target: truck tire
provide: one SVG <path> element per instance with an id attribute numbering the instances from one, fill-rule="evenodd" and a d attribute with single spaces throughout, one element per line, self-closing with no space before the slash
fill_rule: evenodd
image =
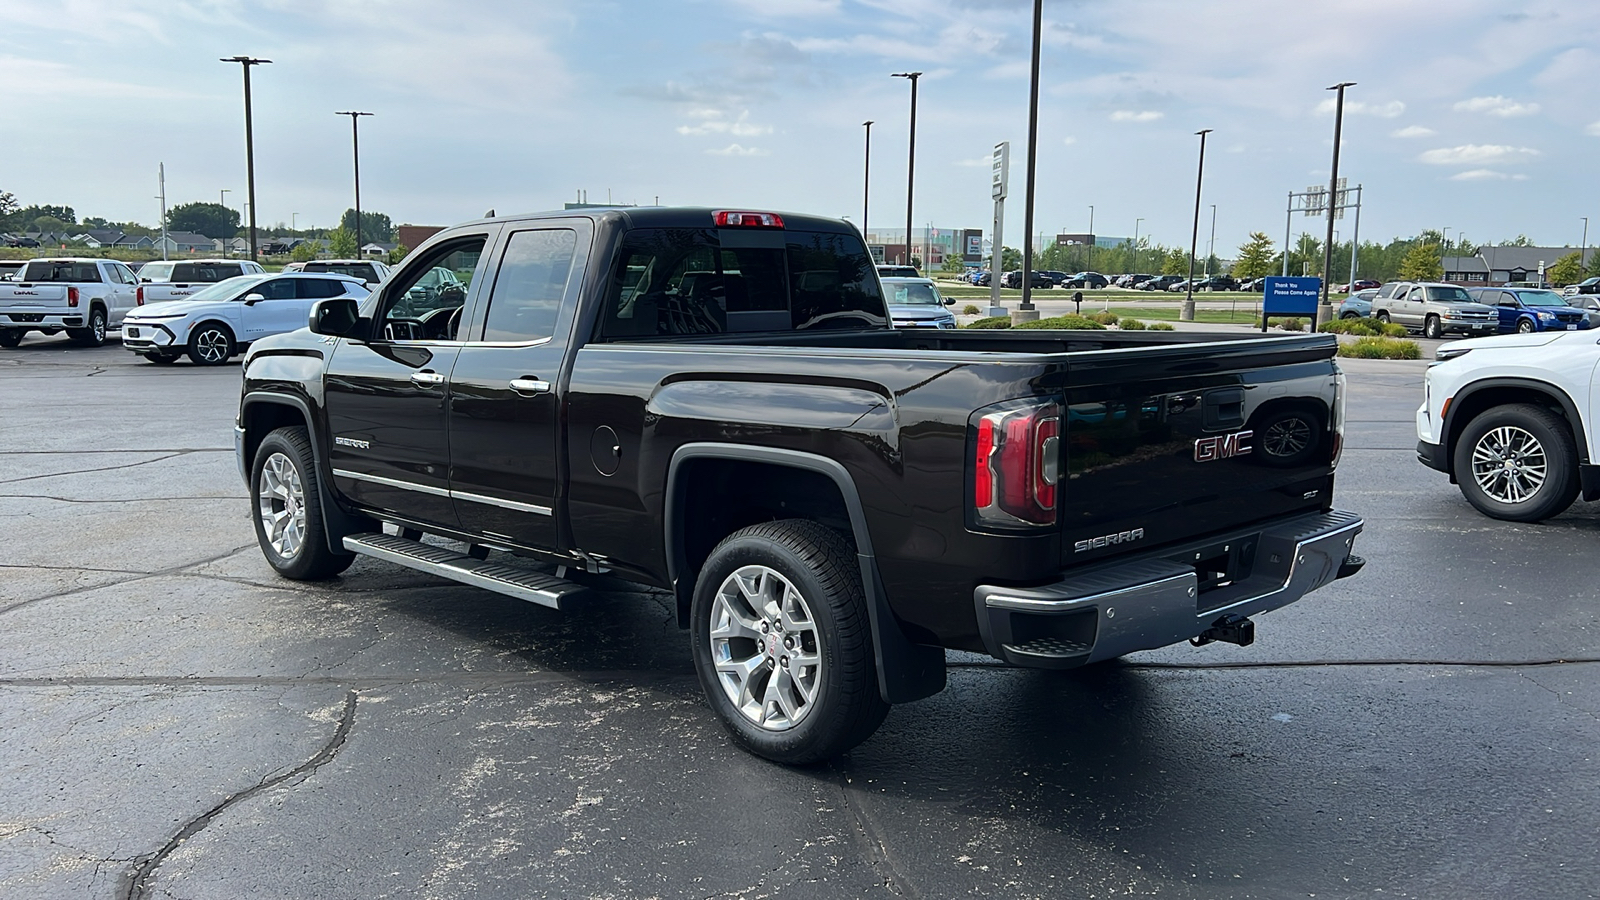
<path id="1" fill-rule="evenodd" d="M 1454 472 L 1463 496 L 1483 514 L 1498 519 L 1532 523 L 1558 515 L 1572 504 L 1579 491 L 1577 452 L 1573 436 L 1566 420 L 1541 407 L 1528 404 L 1511 404 L 1491 408 L 1467 423 L 1454 450 Z"/>
<path id="2" fill-rule="evenodd" d="M 1423 336 L 1432 339 L 1439 339 L 1443 337 L 1442 323 L 1440 317 L 1436 315 L 1431 315 L 1426 318 L 1423 330 Z"/>
<path id="3" fill-rule="evenodd" d="M 186 348 L 187 355 L 195 365 L 212 366 L 225 364 L 235 351 L 234 338 L 230 329 L 220 322 L 208 321 L 196 326 L 192 332 Z"/>
<path id="4" fill-rule="evenodd" d="M 808 520 L 781 520 L 747 527 L 725 538 L 708 557 L 695 587 L 691 624 L 695 667 L 709 704 L 738 744 L 757 755 L 785 764 L 807 764 L 835 758 L 873 735 L 890 708 L 879 693 L 867 605 L 854 550 L 840 534 Z"/>
<path id="5" fill-rule="evenodd" d="M 107 331 L 107 322 L 105 310 L 97 306 L 92 308 L 89 315 L 88 326 L 82 329 L 67 329 L 68 336 L 73 342 L 83 346 L 101 346 L 105 343 Z"/>
<path id="6" fill-rule="evenodd" d="M 9 348 L 14 348 L 19 346 L 26 332 L 24 329 L 8 328 L 0 329 L 0 347 Z"/>
<path id="7" fill-rule="evenodd" d="M 1379 311 L 1373 315 L 1380 323 L 1387 324 L 1390 322 L 1390 317 L 1387 311 Z"/>
<path id="8" fill-rule="evenodd" d="M 267 561 L 280 575 L 293 580 L 322 580 L 338 575 L 354 561 L 354 555 L 336 554 L 329 550 L 318 488 L 318 477 L 311 442 L 304 427 L 286 426 L 272 431 L 262 441 L 252 462 L 250 488 L 254 524 L 260 547 Z"/>

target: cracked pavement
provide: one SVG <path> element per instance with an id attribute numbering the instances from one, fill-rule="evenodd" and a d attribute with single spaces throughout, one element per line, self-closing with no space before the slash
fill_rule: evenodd
<path id="1" fill-rule="evenodd" d="M 874 739 L 829 766 L 777 768 L 733 748 L 700 698 L 684 638 L 663 595 L 606 579 L 579 609 L 563 614 L 366 559 L 321 586 L 279 580 L 259 557 L 230 446 L 239 368 L 152 367 L 115 346 L 86 350 L 35 335 L 0 358 L 0 897 L 40 898 L 1015 897 L 1575 897 L 1599 895 L 1600 663 L 1533 661 L 1600 659 L 1600 505 L 1584 504 L 1545 525 L 1502 524 L 1476 515 L 1444 478 L 1415 463 L 1410 419 L 1420 393 L 1421 364 L 1352 361 L 1349 448 L 1340 469 L 1338 504 L 1366 515 L 1365 572 L 1259 621 L 1256 646 L 1176 647 L 1078 673 L 1021 672 L 955 653 L 947 692 L 895 710 Z"/>

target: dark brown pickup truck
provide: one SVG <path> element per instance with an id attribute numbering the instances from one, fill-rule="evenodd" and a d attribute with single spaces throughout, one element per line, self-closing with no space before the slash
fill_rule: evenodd
<path id="1" fill-rule="evenodd" d="M 775 761 L 827 759 L 870 737 L 891 704 L 923 698 L 944 687 L 946 648 L 982 652 L 1019 666 L 1068 668 L 1191 639 L 1250 642 L 1250 616 L 1286 605 L 1362 565 L 1350 552 L 1363 521 L 1330 505 L 1342 434 L 1343 388 L 1332 335 L 1275 336 L 1103 331 L 898 331 L 890 327 L 877 275 L 858 232 L 848 223 L 809 216 L 701 209 L 625 209 L 482 220 L 446 230 L 419 248 L 367 301 L 325 300 L 312 309 L 310 329 L 256 342 L 246 360 L 236 441 L 264 555 L 283 576 L 331 578 L 361 553 L 556 608 L 582 602 L 584 573 L 604 572 L 674 592 L 709 704 L 742 745 Z M 454 273 L 455 291 L 433 291 L 438 267 Z"/>

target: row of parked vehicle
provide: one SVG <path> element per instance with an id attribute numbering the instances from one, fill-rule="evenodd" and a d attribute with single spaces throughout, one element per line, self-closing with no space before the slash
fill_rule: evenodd
<path id="1" fill-rule="evenodd" d="M 0 347 L 17 347 L 30 330 L 49 335 L 64 332 L 76 343 L 95 347 L 105 343 L 111 330 L 121 329 L 124 346 L 154 363 L 169 364 L 186 355 L 196 365 L 222 365 L 254 340 L 304 327 L 313 302 L 341 297 L 361 300 L 390 273 L 386 265 L 369 260 L 324 260 L 292 264 L 280 273 L 269 273 L 254 261 L 213 259 L 147 262 L 137 269 L 120 261 L 89 258 L 41 258 L 20 263 L 0 287 Z M 435 289 L 447 289 L 456 276 L 448 272 L 435 276 Z"/>
<path id="2" fill-rule="evenodd" d="M 1371 317 L 1382 322 L 1399 324 L 1433 339 L 1452 334 L 1471 336 L 1552 331 L 1574 331 L 1600 328 L 1600 294 L 1575 294 L 1566 298 L 1550 289 L 1519 287 L 1493 287 L 1469 288 L 1443 283 L 1401 282 L 1358 291 L 1344 300 L 1336 313 L 1341 320 Z"/>

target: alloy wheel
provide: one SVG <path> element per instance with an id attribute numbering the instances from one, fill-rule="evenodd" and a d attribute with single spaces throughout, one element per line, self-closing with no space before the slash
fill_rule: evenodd
<path id="1" fill-rule="evenodd" d="M 228 352 L 228 337 L 217 328 L 203 330 L 195 339 L 197 350 L 202 359 L 208 363 L 220 363 L 226 359 Z"/>
<path id="2" fill-rule="evenodd" d="M 258 513 L 265 535 L 274 552 L 283 559 L 293 559 L 299 552 L 305 540 L 306 518 L 303 482 L 295 464 L 285 453 L 275 452 L 265 461 L 259 474 L 258 495 Z"/>
<path id="3" fill-rule="evenodd" d="M 107 324 L 103 313 L 96 312 L 91 315 L 91 328 L 94 341 L 98 344 L 103 344 L 106 338 Z"/>
<path id="4" fill-rule="evenodd" d="M 744 718 L 767 731 L 785 731 L 801 723 L 814 709 L 822 680 L 823 665 L 819 631 L 807 601 L 787 578 L 769 566 L 753 565 L 737 569 L 720 584 L 711 609 L 710 640 L 717 680 L 726 697 Z"/>
<path id="5" fill-rule="evenodd" d="M 1491 499 L 1506 504 L 1518 504 L 1526 502 L 1536 495 L 1545 482 L 1548 474 L 1548 462 L 1544 447 L 1532 433 L 1518 426 L 1507 425 L 1492 428 L 1474 445 L 1472 457 L 1472 477 L 1479 488 Z"/>

